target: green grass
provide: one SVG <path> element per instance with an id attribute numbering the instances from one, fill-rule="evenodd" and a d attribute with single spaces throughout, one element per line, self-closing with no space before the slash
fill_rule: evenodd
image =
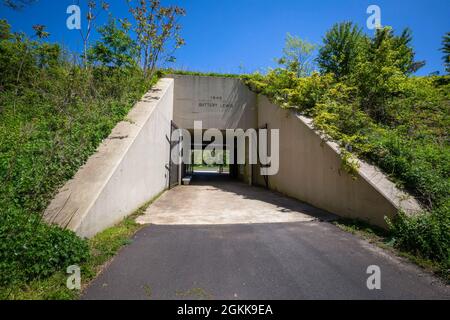
<path id="1" fill-rule="evenodd" d="M 153 82 L 143 80 L 139 72 L 127 74 L 119 69 L 114 74 L 97 70 L 84 70 L 74 67 L 75 76 L 65 76 L 65 67 L 57 67 L 61 75 L 51 77 L 48 70 L 41 70 L 41 77 L 29 87 L 21 86 L 21 95 L 11 95 L 11 91 L 0 92 L 0 103 L 3 107 L 0 117 L 0 177 L 2 181 L 0 188 L 0 286 L 47 277 L 64 265 L 78 263 L 86 258 L 87 244 L 69 231 L 43 223 L 41 216 L 58 189 L 70 179 L 95 151 L 119 121 L 123 120 L 132 107 L 151 86 Z M 38 93 L 43 90 L 40 86 L 52 88 L 44 94 Z"/>
<path id="2" fill-rule="evenodd" d="M 124 247 L 132 243 L 131 239 L 135 233 L 143 227 L 135 222 L 136 218 L 144 213 L 148 206 L 160 197 L 161 193 L 148 202 L 131 215 L 115 226 L 107 229 L 88 241 L 90 256 L 86 261 L 81 264 L 82 289 L 86 287 L 104 268 L 111 259 Z M 77 299 L 81 296 L 81 291 L 75 290 L 70 290 L 66 287 L 66 283 L 68 275 L 63 271 L 59 271 L 47 278 L 34 280 L 28 283 L 24 283 L 10 287 L 0 288 L 0 299 L 21 300 L 72 300 Z"/>
<path id="3" fill-rule="evenodd" d="M 162 70 L 162 74 L 167 75 L 173 74 L 176 75 L 181 75 L 202 76 L 220 77 L 224 78 L 240 78 L 243 76 L 239 74 L 238 74 L 216 73 L 218 72 L 208 72 L 190 71 L 186 70 L 168 69 L 164 69 L 166 70 Z"/>
<path id="4" fill-rule="evenodd" d="M 450 272 L 441 264 L 439 262 L 424 258 L 407 251 L 395 247 L 395 239 L 389 231 L 369 224 L 366 222 L 356 219 L 350 219 L 342 218 L 332 223 L 342 230 L 355 235 L 399 257 L 404 258 L 424 269 L 426 271 L 434 274 L 439 277 L 448 284 L 450 284 Z"/>
<path id="5" fill-rule="evenodd" d="M 71 179 L 118 123 L 123 120 L 133 106 L 155 82 L 157 78 L 148 79 L 139 68 L 100 67 L 94 66 L 84 67 L 74 63 L 72 57 L 58 45 L 30 39 L 23 35 L 12 34 L 5 20 L 0 20 L 0 113 L 0 209 L 0 288 L 47 278 L 65 266 L 80 263 L 88 258 L 88 243 L 71 232 L 42 222 L 42 214 L 60 188 Z"/>

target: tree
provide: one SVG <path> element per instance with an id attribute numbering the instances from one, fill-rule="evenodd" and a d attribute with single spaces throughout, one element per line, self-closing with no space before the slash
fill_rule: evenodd
<path id="1" fill-rule="evenodd" d="M 350 76 L 355 70 L 355 67 L 366 60 L 374 59 L 386 66 L 393 66 L 398 68 L 402 73 L 407 74 L 414 73 L 426 64 L 424 61 L 414 61 L 415 54 L 411 46 L 412 40 L 411 29 L 405 29 L 399 37 L 395 35 L 390 27 L 381 28 L 376 31 L 375 36 L 371 39 L 362 33 L 362 29 L 350 22 L 344 22 L 335 25 L 328 31 L 323 40 L 323 45 L 319 51 L 319 55 L 317 61 L 322 72 L 325 73 L 333 73 L 337 79 Z M 374 56 L 381 54 L 379 57 Z"/>
<path id="2" fill-rule="evenodd" d="M 412 47 L 412 36 L 410 28 L 405 29 L 400 36 L 396 36 L 391 27 L 384 27 L 376 31 L 375 35 L 368 44 L 368 48 L 366 50 L 364 58 L 370 61 L 378 63 L 380 67 L 384 66 L 397 68 L 403 75 L 408 75 L 416 71 L 426 63 L 423 61 L 414 61 L 415 53 Z"/>
<path id="3" fill-rule="evenodd" d="M 50 36 L 49 32 L 46 31 L 46 27 L 45 25 L 37 24 L 38 25 L 33 25 L 33 27 L 32 27 L 35 32 L 35 36 L 39 38 L 40 39 L 44 39 L 49 37 Z"/>
<path id="4" fill-rule="evenodd" d="M 323 40 L 323 45 L 319 51 L 319 55 L 317 61 L 322 73 L 332 73 L 338 79 L 349 75 L 354 69 L 358 56 L 362 51 L 366 41 L 367 37 L 363 34 L 362 29 L 358 27 L 351 22 L 342 22 L 344 23 L 335 24 L 326 34 Z"/>
<path id="5" fill-rule="evenodd" d="M 391 28 L 387 28 L 387 36 L 391 38 L 393 45 L 393 49 L 396 54 L 395 58 L 400 69 L 405 74 L 411 74 L 417 71 L 425 65 L 425 61 L 415 61 L 415 53 L 412 46 L 412 31 L 408 28 L 404 29 L 400 36 L 395 36 Z"/>
<path id="6" fill-rule="evenodd" d="M 186 43 L 180 35 L 181 26 L 179 23 L 179 18 L 185 15 L 185 10 L 177 6 L 170 6 L 166 7 L 162 6 L 159 0 L 127 0 L 130 6 L 130 11 L 136 23 L 134 29 L 137 36 L 137 42 L 139 50 L 139 62 L 147 76 L 153 75 L 158 65 L 162 63 L 171 62 L 175 61 L 173 53 Z"/>
<path id="7" fill-rule="evenodd" d="M 14 10 L 20 10 L 24 8 L 24 7 L 33 3 L 37 1 L 38 0 L 4 0 L 2 1 L 4 5 Z"/>
<path id="8" fill-rule="evenodd" d="M 100 1 L 100 7 L 98 7 L 96 0 L 88 0 L 87 5 L 88 9 L 88 13 L 86 15 L 86 29 L 84 33 L 80 28 L 80 35 L 83 41 L 83 56 L 82 54 L 83 61 L 83 65 L 87 68 L 88 59 L 89 41 L 92 31 L 95 27 L 95 22 L 102 10 L 107 11 L 109 8 L 109 4 L 104 1 Z"/>
<path id="9" fill-rule="evenodd" d="M 9 40 L 12 36 L 11 31 L 11 27 L 7 21 L 8 20 L 2 19 L 0 19 L 0 41 L 3 40 Z"/>
<path id="10" fill-rule="evenodd" d="M 128 33 L 131 27 L 127 20 L 117 20 L 111 16 L 110 17 L 108 22 L 105 26 L 98 28 L 98 31 L 101 36 L 101 40 L 96 42 L 88 52 L 88 61 L 95 63 L 99 63 L 104 66 L 123 67 L 131 67 L 136 65 L 135 61 L 138 51 L 136 43 L 131 38 Z"/>
<path id="11" fill-rule="evenodd" d="M 377 121 L 384 122 L 386 119 L 386 108 L 390 100 L 402 93 L 402 84 L 407 76 L 425 62 L 414 62 L 414 52 L 411 46 L 412 38 L 410 31 L 408 29 L 404 30 L 400 36 L 396 36 L 391 27 L 385 27 L 377 30 L 373 38 L 369 39 L 364 48 L 358 55 L 356 63 L 352 71 L 347 78 L 349 83 L 359 89 L 360 102 L 362 107 L 371 117 Z"/>
<path id="12" fill-rule="evenodd" d="M 286 37 L 285 44 L 283 51 L 283 57 L 277 61 L 278 63 L 285 66 L 288 70 L 295 73 L 299 77 L 304 77 L 310 75 L 314 68 L 312 53 L 317 47 L 316 45 L 302 39 L 297 36 L 293 36 L 288 33 Z"/>
<path id="13" fill-rule="evenodd" d="M 450 32 L 448 32 L 444 35 L 443 40 L 443 45 L 442 49 L 441 49 L 444 54 L 443 61 L 444 59 L 444 64 L 447 72 L 450 73 Z"/>

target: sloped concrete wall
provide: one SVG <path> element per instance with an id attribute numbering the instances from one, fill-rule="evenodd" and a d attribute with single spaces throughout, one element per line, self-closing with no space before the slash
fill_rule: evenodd
<path id="1" fill-rule="evenodd" d="M 204 129 L 212 128 L 221 130 L 238 128 L 243 129 L 253 128 L 257 125 L 256 106 L 256 94 L 252 92 L 244 85 L 240 79 L 227 77 L 193 76 L 195 75 L 169 75 L 175 80 L 174 99 L 174 121 L 180 128 L 189 129 L 194 129 L 194 121 L 202 121 Z"/>
<path id="2" fill-rule="evenodd" d="M 173 118 L 173 99 L 174 81 L 170 79 L 163 79 L 133 107 L 127 117 L 127 121 L 120 122 L 114 129 L 111 134 L 101 145 L 98 150 L 79 171 L 72 180 L 63 187 L 47 209 L 44 216 L 45 220 L 73 230 L 82 237 L 92 237 L 97 233 L 119 222 L 166 188 L 168 184 L 169 144 L 166 138 L 170 136 L 170 122 Z"/>
<path id="3" fill-rule="evenodd" d="M 391 181 L 375 167 L 361 161 L 358 175 L 356 179 L 341 169 L 341 160 L 338 146 L 334 143 L 325 141 L 313 128 L 310 120 L 291 111 L 283 109 L 273 104 L 266 97 L 260 96 L 258 106 L 258 126 L 268 125 L 268 129 L 280 129 L 280 169 L 278 174 L 269 177 L 269 187 L 272 189 L 343 217 L 361 219 L 382 227 L 386 227 L 384 216 L 391 217 L 397 213 L 399 208 L 411 213 L 419 211 L 420 207 L 416 200 L 397 189 Z M 265 185 L 264 179 L 260 174 L 259 168 L 255 166 L 253 172 L 253 180 L 256 184 Z"/>
<path id="4" fill-rule="evenodd" d="M 193 121 L 202 120 L 204 129 L 213 128 L 224 130 L 257 128 L 268 124 L 268 129 L 280 129 L 280 169 L 277 175 L 269 177 L 269 188 L 277 191 L 338 215 L 365 220 L 373 224 L 386 227 L 384 216 L 392 217 L 401 209 L 410 212 L 420 211 L 420 207 L 415 200 L 399 190 L 376 168 L 361 161 L 357 180 L 341 169 L 341 162 L 338 145 L 326 141 L 314 130 L 309 119 L 274 105 L 265 97 L 256 95 L 237 79 L 182 75 L 167 79 L 163 79 L 136 104 L 127 117 L 127 121 L 119 123 L 108 138 L 102 143 L 98 150 L 69 182 L 60 191 L 45 212 L 45 220 L 73 230 L 82 237 L 90 237 L 122 220 L 167 187 L 168 181 L 170 120 L 174 119 L 181 128 L 193 129 Z M 264 186 L 265 182 L 257 165 L 252 166 L 248 164 L 238 168 L 238 175 L 243 181 Z"/>

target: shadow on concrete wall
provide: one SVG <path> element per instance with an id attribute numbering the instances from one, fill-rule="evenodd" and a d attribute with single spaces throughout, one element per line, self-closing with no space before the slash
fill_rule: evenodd
<path id="1" fill-rule="evenodd" d="M 234 107 L 227 110 L 226 111 L 223 116 L 227 128 L 232 129 L 240 128 L 240 126 L 244 120 L 243 119 L 247 113 L 252 114 L 250 109 L 256 100 L 255 94 L 251 93 L 248 88 L 244 86 L 240 80 L 235 80 L 231 91 L 226 100 L 232 103 Z M 256 119 L 257 113 L 253 112 L 253 116 L 255 119 L 255 126 L 257 122 Z M 257 109 L 255 105 L 253 108 Z M 252 95 L 254 96 L 252 100 Z"/>

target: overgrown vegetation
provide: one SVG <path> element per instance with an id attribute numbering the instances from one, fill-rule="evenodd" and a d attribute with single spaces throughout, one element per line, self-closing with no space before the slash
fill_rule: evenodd
<path id="1" fill-rule="evenodd" d="M 448 32 L 444 35 L 443 40 L 443 45 L 442 50 L 444 54 L 443 58 L 445 67 L 446 67 L 446 71 L 450 73 L 450 32 Z"/>
<path id="2" fill-rule="evenodd" d="M 85 261 L 80 264 L 81 271 L 82 289 L 86 287 L 103 269 L 105 265 L 115 256 L 120 249 L 132 242 L 131 238 L 142 226 L 135 222 L 136 218 L 145 212 L 146 208 L 160 196 L 158 194 L 154 199 L 145 204 L 132 215 L 126 218 L 120 223 L 113 227 L 107 229 L 86 242 L 89 249 L 89 256 Z M 23 300 L 69 300 L 79 298 L 81 291 L 77 290 L 69 290 L 66 285 L 68 274 L 63 270 L 59 270 L 48 277 L 35 279 L 27 283 L 22 283 L 12 286 L 0 288 L 0 299 Z"/>
<path id="3" fill-rule="evenodd" d="M 450 283 L 450 274 L 447 269 L 443 268 L 441 264 L 417 254 L 399 249 L 395 247 L 395 238 L 391 232 L 357 219 L 345 219 L 343 218 L 333 222 L 337 227 L 345 231 L 353 234 L 396 255 L 407 259 L 428 271 L 439 275 L 442 279 L 448 283 Z"/>
<path id="4" fill-rule="evenodd" d="M 185 44 L 185 40 L 180 35 L 181 26 L 179 22 L 179 18 L 187 14 L 183 8 L 176 6 L 162 6 L 160 0 L 127 0 L 130 6 L 130 11 L 135 21 L 133 29 L 137 37 L 135 41 L 138 48 L 138 60 L 143 68 L 144 74 L 152 76 L 159 66 L 163 65 L 167 62 L 175 62 L 174 52 Z"/>
<path id="5" fill-rule="evenodd" d="M 398 36 L 388 27 L 378 30 L 373 37 L 367 36 L 356 26 L 351 23 L 342 23 L 334 26 L 325 36 L 317 58 L 320 72 L 314 72 L 310 77 L 298 77 L 298 73 L 290 68 L 281 67 L 271 70 L 265 75 L 257 74 L 243 77 L 253 90 L 267 95 L 282 107 L 294 109 L 313 118 L 315 127 L 340 144 L 343 159 L 351 159 L 350 154 L 354 154 L 377 165 L 401 186 L 413 193 L 423 203 L 424 213 L 412 217 L 400 212 L 397 218 L 389 222 L 391 234 L 397 247 L 438 263 L 444 271 L 450 269 L 450 152 L 448 139 L 450 96 L 450 76 L 415 77 L 411 75 L 425 63 L 414 61 L 414 52 L 411 46 L 412 35 L 408 29 Z"/>
<path id="6" fill-rule="evenodd" d="M 39 38 L 32 40 L 21 34 L 12 33 L 6 21 L 0 21 L 0 68 L 2 76 L 0 80 L 0 174 L 2 183 L 0 187 L 0 206 L 2 211 L 0 217 L 0 282 L 1 286 L 48 276 L 58 270 L 86 259 L 88 255 L 87 244 L 69 231 L 44 224 L 41 220 L 41 215 L 58 188 L 71 177 L 95 150 L 99 144 L 110 132 L 117 122 L 123 119 L 132 105 L 149 88 L 151 81 L 145 79 L 139 69 L 93 68 L 85 69 L 73 63 L 58 45 L 42 42 Z"/>
<path id="7" fill-rule="evenodd" d="M 286 70 L 290 71 L 295 73 L 297 77 L 302 77 L 310 75 L 314 68 L 313 52 L 316 50 L 317 46 L 307 41 L 303 40 L 297 36 L 294 36 L 288 33 L 285 40 L 285 46 L 283 49 L 283 56 L 278 61 L 279 64 L 285 67 Z"/>
<path id="8" fill-rule="evenodd" d="M 85 41 L 86 47 L 80 57 L 65 50 L 59 45 L 45 42 L 49 34 L 43 25 L 33 26 L 35 34 L 32 38 L 22 33 L 12 32 L 11 27 L 5 20 L 0 20 L 0 122 L 0 222 L 0 288 L 20 287 L 29 283 L 41 283 L 71 265 L 93 260 L 88 242 L 76 236 L 73 232 L 42 222 L 42 213 L 59 188 L 76 173 L 116 124 L 125 117 L 132 106 L 157 80 L 159 64 L 172 59 L 173 50 L 183 44 L 177 19 L 185 11 L 177 7 L 163 7 L 157 0 L 143 0 L 131 5 L 136 25 L 110 16 L 108 23 L 98 29 L 101 38 L 91 46 Z M 88 18 L 95 6 L 95 1 L 90 1 Z M 132 29 L 143 31 L 133 38 Z M 107 10 L 109 6 L 102 1 L 102 9 Z M 145 65 L 141 65 L 141 57 L 145 57 Z"/>
<path id="9" fill-rule="evenodd" d="M 72 232 L 42 222 L 42 213 L 59 188 L 80 168 L 116 124 L 125 117 L 131 107 L 155 81 L 157 72 L 165 63 L 174 61 L 173 52 L 185 43 L 180 34 L 179 18 L 186 13 L 177 6 L 165 7 L 157 0 L 129 1 L 133 22 L 110 16 L 108 24 L 99 28 L 100 39 L 91 46 L 89 42 L 95 7 L 107 11 L 108 5 L 104 2 L 89 1 L 87 20 L 88 29 L 82 33 L 84 47 L 81 57 L 66 51 L 61 46 L 43 41 L 49 35 L 44 25 L 34 25 L 35 35 L 31 38 L 22 33 L 14 33 L 6 21 L 0 20 L 0 188 L 0 295 L 9 298 L 73 298 L 78 295 L 65 288 L 65 267 L 80 263 L 87 281 L 93 278 L 102 266 L 129 238 L 138 228 L 132 218 L 88 241 L 79 238 Z M 389 221 L 391 242 L 397 247 L 440 264 L 442 272 L 448 272 L 450 265 L 450 156 L 448 135 L 449 127 L 450 76 L 415 77 L 411 75 L 425 63 L 415 60 L 409 30 L 397 35 L 389 28 L 380 29 L 370 38 L 351 22 L 335 25 L 327 34 L 317 60 L 311 59 L 317 46 L 289 34 L 283 57 L 279 60 L 281 67 L 269 71 L 267 75 L 257 74 L 243 77 L 251 88 L 269 96 L 284 108 L 292 108 L 312 117 L 316 128 L 340 143 L 344 160 L 349 172 L 355 169 L 350 160 L 353 153 L 379 166 L 401 186 L 412 192 L 423 204 L 425 213 L 412 217 L 400 213 L 394 221 Z M 2 0 L 11 8 L 19 9 L 35 0 Z M 449 72 L 449 33 L 443 39 L 444 64 Z M 165 69 L 166 73 L 205 75 L 201 73 Z M 237 76 L 211 73 L 206 75 L 233 77 Z M 316 62 L 321 72 L 312 72 Z"/>

